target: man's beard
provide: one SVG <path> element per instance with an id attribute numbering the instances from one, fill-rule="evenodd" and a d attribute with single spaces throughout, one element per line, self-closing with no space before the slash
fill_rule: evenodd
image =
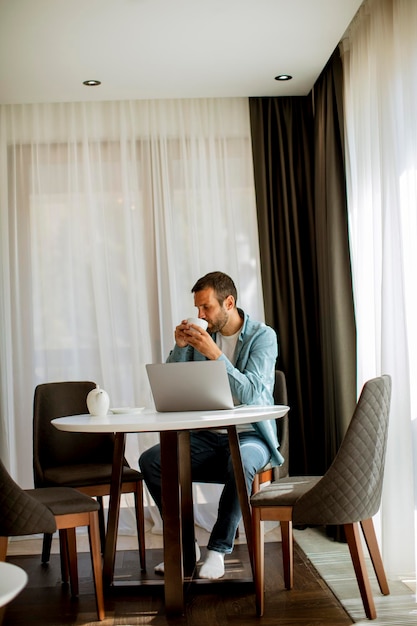
<path id="1" fill-rule="evenodd" d="M 228 317 L 227 312 L 224 311 L 223 313 L 219 315 L 213 323 L 211 328 L 209 328 L 209 332 L 214 333 L 221 332 L 221 331 L 227 323 L 228 321 Z"/>

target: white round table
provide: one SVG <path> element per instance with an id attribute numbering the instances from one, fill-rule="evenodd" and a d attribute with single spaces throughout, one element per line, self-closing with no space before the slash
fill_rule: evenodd
<path id="1" fill-rule="evenodd" d="M 147 409 L 142 412 L 110 414 L 99 417 L 87 414 L 63 417 L 52 420 L 53 426 L 64 431 L 86 433 L 115 433 L 115 443 L 103 570 L 104 583 L 108 585 L 112 583 L 113 576 L 120 502 L 121 478 L 124 455 L 126 433 L 159 432 L 161 444 L 161 475 L 165 574 L 165 609 L 167 614 L 178 614 L 184 612 L 184 579 L 192 578 L 195 568 L 194 529 L 192 497 L 191 467 L 189 449 L 189 434 L 191 430 L 210 428 L 227 428 L 230 448 L 245 529 L 246 540 L 252 565 L 252 535 L 250 506 L 242 464 L 236 426 L 283 417 L 289 411 L 289 407 L 284 405 L 267 406 L 244 406 L 229 410 L 207 411 L 163 412 Z"/>
<path id="2" fill-rule="evenodd" d="M 17 596 L 26 585 L 28 580 L 27 574 L 24 570 L 17 566 L 8 562 L 0 562 L 0 607 L 4 606 Z"/>
<path id="3" fill-rule="evenodd" d="M 229 410 L 202 411 L 160 412 L 150 409 L 145 409 L 140 412 L 109 414 L 102 416 L 93 416 L 89 414 L 76 415 L 58 418 L 52 420 L 53 425 L 60 430 L 72 432 L 108 433 L 153 432 L 188 430 L 207 428 L 224 428 L 228 426 L 250 423 L 283 417 L 289 411 L 289 407 L 284 405 L 256 406 L 244 406 Z"/>

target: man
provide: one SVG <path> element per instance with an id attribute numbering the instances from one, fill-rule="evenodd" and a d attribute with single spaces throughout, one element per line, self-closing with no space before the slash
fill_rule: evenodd
<path id="1" fill-rule="evenodd" d="M 207 330 L 183 320 L 175 329 L 175 345 L 166 362 L 213 360 L 222 359 L 225 363 L 235 404 L 258 405 L 273 405 L 273 392 L 276 360 L 278 351 L 276 334 L 273 329 L 260 322 L 254 321 L 236 306 L 237 292 L 232 278 L 221 272 L 212 272 L 199 279 L 191 290 L 194 295 L 194 303 L 198 311 L 198 317 L 207 321 Z M 232 552 L 236 531 L 241 517 L 241 513 L 228 443 L 228 436 L 225 430 L 205 430 L 193 431 L 190 438 L 192 475 L 193 482 L 208 482 L 224 484 L 219 504 L 217 519 L 208 542 L 206 559 L 200 569 L 199 577 L 209 579 L 218 579 L 224 575 L 224 555 Z M 275 420 L 271 420 L 237 427 L 247 487 L 250 491 L 255 474 L 270 461 L 273 466 L 282 465 L 284 458 L 279 454 Z M 146 484 L 160 511 L 161 501 L 160 446 L 156 445 L 143 453 L 139 462 Z M 164 572 L 163 563 L 155 568 L 160 573 Z"/>

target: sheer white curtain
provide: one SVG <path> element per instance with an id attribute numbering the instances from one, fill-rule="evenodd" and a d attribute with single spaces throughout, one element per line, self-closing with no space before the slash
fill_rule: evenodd
<path id="1" fill-rule="evenodd" d="M 417 456 L 417 116 L 417 4 L 414 0 L 372 0 L 365 3 L 351 27 L 343 46 L 345 81 L 345 104 L 348 174 L 348 197 L 358 343 L 358 382 L 360 387 L 366 379 L 382 373 L 391 373 L 393 385 L 392 403 L 383 500 L 380 517 L 380 529 L 384 562 L 389 575 L 399 577 L 415 577 L 416 562 Z"/>
<path id="2" fill-rule="evenodd" d="M 32 404 L 35 385 L 47 381 L 92 379 L 109 392 L 112 406 L 150 406 L 151 398 L 144 366 L 148 362 L 165 360 L 172 346 L 174 326 L 182 319 L 194 313 L 191 287 L 202 274 L 220 268 L 236 280 L 240 305 L 256 318 L 263 317 L 248 105 L 246 99 L 150 101 L 2 106 L 0 111 L 1 249 L 1 401 L 1 454 L 22 486 L 32 485 Z M 128 436 L 127 459 L 136 468 L 139 451 L 155 441 L 156 435 Z"/>

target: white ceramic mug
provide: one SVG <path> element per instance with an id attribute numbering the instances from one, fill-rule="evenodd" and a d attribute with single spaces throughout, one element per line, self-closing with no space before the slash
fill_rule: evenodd
<path id="1" fill-rule="evenodd" d="M 208 322 L 206 320 L 199 318 L 194 317 L 191 317 L 187 318 L 187 323 L 192 324 L 199 326 L 204 330 L 206 330 L 208 326 Z"/>

